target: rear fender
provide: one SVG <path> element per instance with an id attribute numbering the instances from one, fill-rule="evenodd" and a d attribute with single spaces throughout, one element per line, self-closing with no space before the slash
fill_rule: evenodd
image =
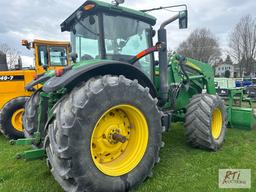
<path id="1" fill-rule="evenodd" d="M 59 77 L 53 77 L 46 82 L 43 87 L 43 91 L 47 92 L 47 93 L 51 92 L 56 91 L 64 87 L 69 89 L 75 87 L 79 82 L 86 81 L 93 77 L 103 75 L 123 75 L 127 78 L 132 80 L 137 79 L 139 83 L 140 84 L 145 87 L 148 87 L 151 95 L 154 97 L 158 96 L 155 88 L 152 82 L 144 73 L 134 66 L 128 63 L 115 61 L 102 61 L 92 65 L 87 65 L 80 67 L 74 68 L 73 66 L 73 69 L 68 71 L 61 76 Z"/>

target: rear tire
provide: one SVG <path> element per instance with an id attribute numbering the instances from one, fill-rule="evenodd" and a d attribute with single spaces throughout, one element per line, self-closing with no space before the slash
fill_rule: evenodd
<path id="1" fill-rule="evenodd" d="M 47 155 L 52 174 L 65 191 L 127 191 L 143 182 L 148 176 L 152 174 L 152 169 L 154 165 L 159 159 L 158 155 L 161 145 L 161 136 L 162 132 L 161 115 L 156 105 L 157 100 L 152 98 L 148 89 L 141 86 L 136 80 L 132 81 L 122 76 L 108 76 L 94 78 L 81 85 L 80 87 L 74 88 L 70 95 L 58 104 L 54 112 L 56 117 L 54 121 L 48 126 L 48 134 L 45 141 Z M 125 119 L 129 123 L 131 113 L 121 116 L 127 111 L 122 111 L 119 116 L 111 114 L 113 106 L 119 106 L 121 105 L 129 105 L 139 110 L 145 117 L 147 125 L 146 127 L 147 131 L 143 132 L 145 137 L 141 136 L 139 140 L 146 138 L 146 133 L 148 130 L 148 138 L 144 153 L 137 154 L 142 156 L 138 163 L 130 170 L 122 174 L 112 175 L 105 170 L 100 170 L 94 156 L 94 148 L 96 148 L 92 142 L 94 138 L 99 138 L 94 136 L 94 132 L 102 124 L 98 124 L 103 114 L 110 112 L 109 118 L 120 117 Z M 128 147 L 134 146 L 135 151 L 137 139 L 133 140 L 131 130 L 129 138 L 123 143 L 118 143 L 122 146 L 126 142 L 128 142 L 127 147 L 121 152 L 122 158 L 118 159 L 119 156 L 115 159 L 111 157 L 109 166 L 114 170 L 114 166 L 115 160 L 120 160 L 120 165 L 127 166 L 122 164 L 122 160 L 130 157 L 128 151 Z M 142 127 L 133 120 L 133 127 L 130 123 L 130 128 L 137 131 Z M 119 123 L 115 128 L 125 126 L 125 123 Z M 104 121 L 108 123 L 113 121 L 106 120 L 107 116 L 103 116 Z M 102 136 L 105 144 L 109 138 Z M 116 146 L 116 143 L 106 144 Z M 131 158 L 136 160 L 136 154 Z M 129 144 L 129 140 L 135 142 Z M 109 154 L 105 154 L 106 158 L 108 158 Z M 98 161 L 101 163 L 105 159 Z M 118 108 L 113 110 L 119 111 Z"/>
<path id="2" fill-rule="evenodd" d="M 13 99 L 6 104 L 4 106 L 1 111 L 0 120 L 0 126 L 3 133 L 7 138 L 12 139 L 16 139 L 23 138 L 24 136 L 22 124 L 22 117 L 24 109 L 24 106 L 26 102 L 28 99 L 28 97 L 20 97 Z"/>
<path id="3" fill-rule="evenodd" d="M 221 98 L 217 95 L 201 94 L 193 96 L 187 108 L 185 124 L 187 142 L 194 147 L 212 150 L 216 151 L 220 148 L 223 143 L 225 137 L 226 127 L 226 110 L 225 105 Z"/>
<path id="4" fill-rule="evenodd" d="M 37 91 L 32 95 L 26 103 L 25 105 L 25 109 L 24 113 L 23 118 L 24 134 L 26 138 L 30 138 L 34 136 L 32 135 L 37 131 L 38 127 L 38 112 L 40 97 L 40 91 Z"/>

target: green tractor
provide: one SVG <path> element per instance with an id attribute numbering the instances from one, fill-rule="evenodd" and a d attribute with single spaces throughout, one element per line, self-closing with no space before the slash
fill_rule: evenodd
<path id="1" fill-rule="evenodd" d="M 156 18 L 146 13 L 148 10 L 138 11 L 119 6 L 119 2 L 112 4 L 94 0 L 88 0 L 61 24 L 62 31 L 69 31 L 71 36 L 73 66 L 47 72 L 26 86 L 29 91 L 39 83 L 43 84 L 42 88 L 36 91 L 26 104 L 23 122 L 27 138 L 12 142 L 18 144 L 32 144 L 39 148 L 22 153 L 18 156 L 31 159 L 46 155 L 48 164 L 54 177 L 65 191 L 127 191 L 141 184 L 147 177 L 151 176 L 154 165 L 159 162 L 159 150 L 164 144 L 162 140 L 162 133 L 170 127 L 171 122 L 178 121 L 184 121 L 185 125 L 187 141 L 191 146 L 215 151 L 219 149 L 223 143 L 225 136 L 227 121 L 227 111 L 224 103 L 220 97 L 216 95 L 212 66 L 178 55 L 174 55 L 168 64 L 166 26 L 174 21 L 179 19 L 179 28 L 187 28 L 187 9 L 185 9 L 161 24 L 158 33 L 158 43 L 153 45 L 153 38 L 155 34 L 153 27 L 156 23 Z M 159 62 L 154 59 L 154 52 L 159 52 Z"/>

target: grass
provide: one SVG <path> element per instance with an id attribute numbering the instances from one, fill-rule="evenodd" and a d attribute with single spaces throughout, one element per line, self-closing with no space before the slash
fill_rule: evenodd
<path id="1" fill-rule="evenodd" d="M 227 137 L 223 147 L 219 152 L 210 152 L 192 148 L 186 145 L 183 128 L 181 124 L 176 124 L 170 131 L 164 134 L 165 147 L 162 149 L 160 154 L 161 160 L 160 164 L 156 165 L 154 169 L 154 173 L 153 177 L 146 180 L 136 191 L 146 192 L 155 191 L 153 192 L 163 191 L 184 192 L 188 191 L 199 192 L 237 191 L 241 191 L 245 192 L 250 190 L 218 189 L 218 170 L 221 168 L 247 168 L 252 170 L 252 187 L 250 191 L 256 191 L 256 130 L 248 131 L 243 131 L 236 129 L 228 129 Z M 39 160 L 28 162 L 22 160 L 18 161 L 14 158 L 16 153 L 29 148 L 28 147 L 10 146 L 4 137 L 0 135 L 0 192 L 7 192 L 11 191 L 22 192 L 57 192 L 62 190 L 52 176 L 46 165 L 45 160 Z"/>

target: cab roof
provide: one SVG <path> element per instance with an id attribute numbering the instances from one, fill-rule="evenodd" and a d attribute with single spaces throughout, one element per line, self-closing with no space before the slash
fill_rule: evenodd
<path id="1" fill-rule="evenodd" d="M 52 41 L 48 40 L 34 39 L 35 40 L 31 43 L 39 44 L 54 45 L 68 45 L 66 46 L 70 45 L 70 42 L 66 41 Z"/>
<path id="2" fill-rule="evenodd" d="M 88 12 L 88 14 L 93 12 L 97 12 L 97 11 L 110 13 L 128 17 L 140 20 L 145 22 L 151 25 L 155 25 L 156 23 L 156 18 L 153 16 L 148 14 L 141 11 L 135 10 L 117 5 L 115 5 L 108 3 L 96 0 L 88 0 L 83 4 L 71 15 L 60 25 L 61 27 L 61 31 L 70 31 L 70 23 L 71 25 L 73 21 L 74 22 L 77 12 L 82 11 L 84 13 Z M 92 10 L 88 10 L 86 11 L 85 12 L 84 7 L 89 4 L 93 4 L 95 5 Z"/>

